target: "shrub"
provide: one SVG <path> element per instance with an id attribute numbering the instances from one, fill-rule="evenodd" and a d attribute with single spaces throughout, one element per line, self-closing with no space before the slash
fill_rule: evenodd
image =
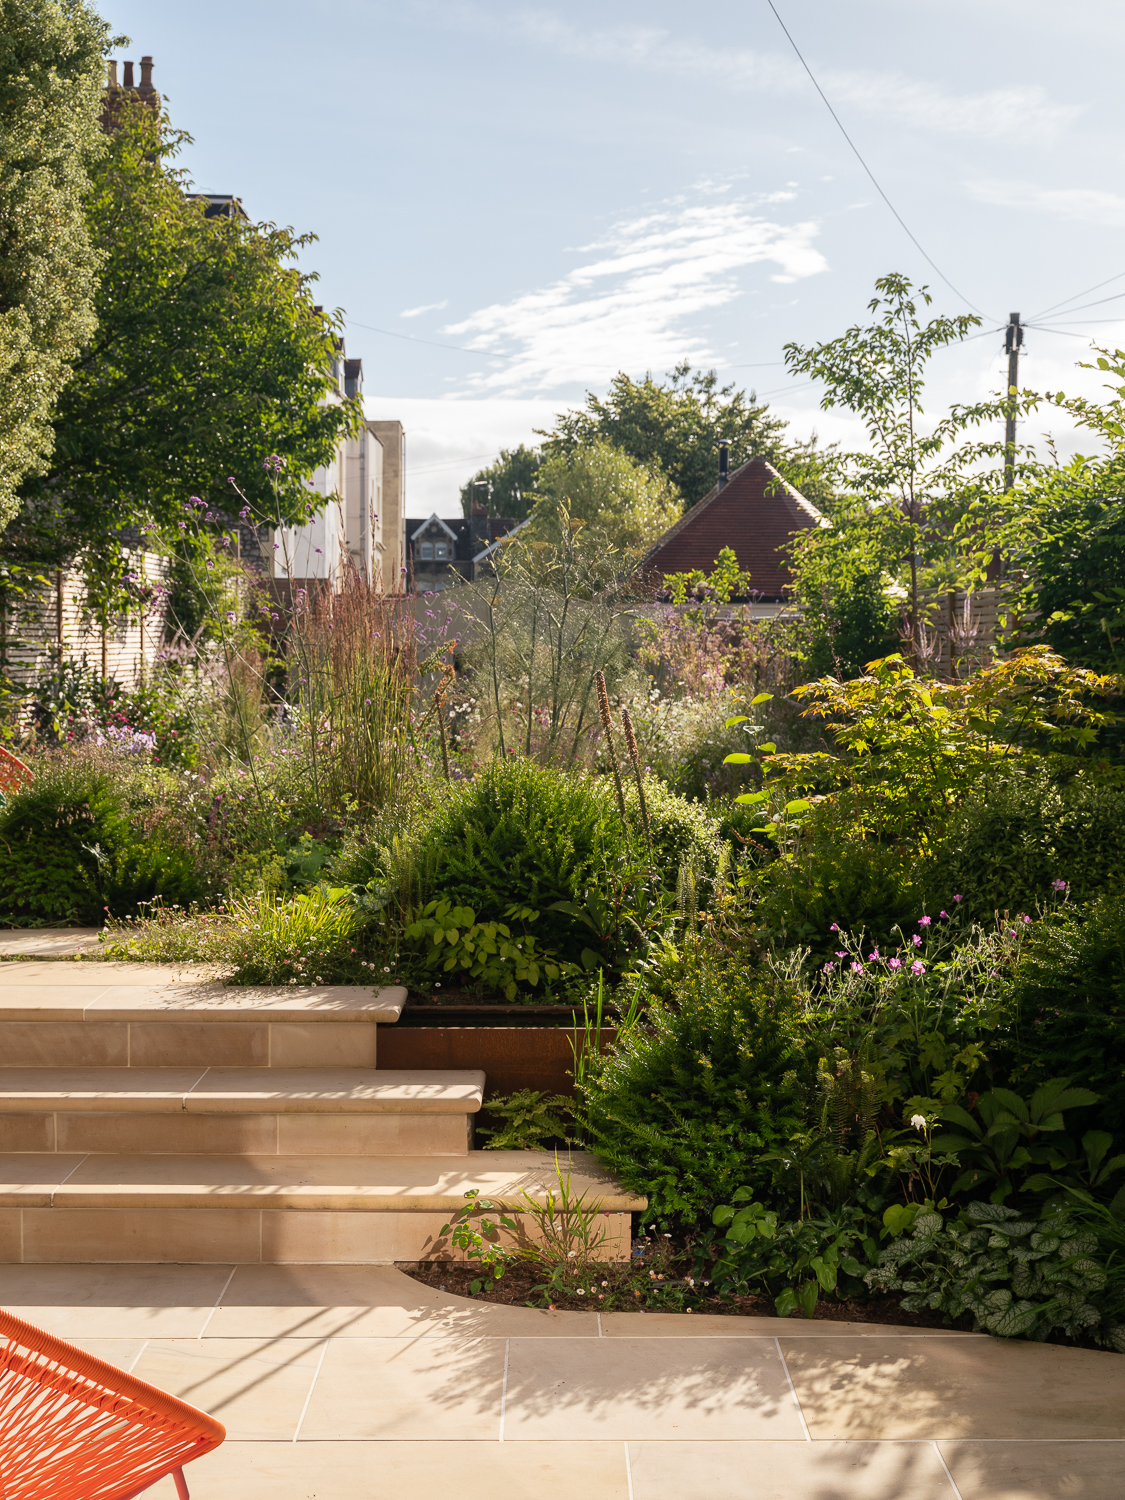
<path id="1" fill-rule="evenodd" d="M 797 1127 L 798 1074 L 806 1068 L 794 986 L 767 971 L 750 972 L 741 964 L 711 960 L 690 963 L 684 977 L 678 1007 L 654 1000 L 643 1023 L 629 1029 L 581 1087 L 584 1123 L 592 1137 L 592 1149 L 627 1187 L 649 1197 L 648 1218 L 680 1217 L 695 1220 L 744 1185 L 763 1181 L 764 1174 L 752 1164 L 756 1155 Z"/>
<path id="2" fill-rule="evenodd" d="M 582 903 L 588 889 L 619 883 L 622 868 L 648 865 L 633 786 L 625 788 L 630 827 L 622 827 L 612 782 L 544 767 L 526 759 L 497 759 L 475 781 L 453 788 L 412 842 L 411 860 L 423 899 L 443 899 L 472 908 L 479 921 L 502 921 L 512 906 L 529 906 L 540 912 L 536 936 L 545 948 L 556 949 L 564 958 L 581 951 L 590 940 L 589 930 L 574 913 L 549 910 L 555 902 Z M 682 863 L 692 865 L 703 900 L 712 888 L 722 860 L 715 824 L 705 812 L 652 780 L 645 787 L 660 879 L 668 892 L 675 892 Z M 361 874 L 372 867 L 363 850 L 355 847 L 335 870 Z"/>
<path id="3" fill-rule="evenodd" d="M 817 807 L 798 834 L 795 846 L 749 877 L 758 895 L 753 918 L 785 943 L 809 945 L 815 957 L 824 958 L 839 945 L 830 930 L 834 924 L 852 933 L 864 932 L 876 944 L 888 945 L 896 928 L 914 921 L 923 909 L 914 874 L 914 861 L 898 847 L 878 841 L 848 816 L 846 807 L 836 808 L 829 804 Z"/>
<path id="4" fill-rule="evenodd" d="M 1083 772 L 1062 783 L 1042 767 L 1028 771 L 1012 771 L 983 783 L 951 818 L 925 868 L 924 883 L 934 902 L 947 903 L 954 893 L 962 894 L 967 915 L 984 921 L 1000 910 L 1031 912 L 1052 897 L 1052 882 L 1065 879 L 1071 900 L 1088 901 L 1109 885 L 1125 887 L 1125 789 Z"/>
<path id="5" fill-rule="evenodd" d="M 110 752 L 87 751 L 44 755 L 35 761 L 35 780 L 0 808 L 0 914 L 5 921 L 23 926 L 56 923 L 100 924 L 106 914 L 124 917 L 155 898 L 185 905 L 206 895 L 205 881 L 191 847 L 191 830 L 175 804 L 176 783 L 152 768 L 123 766 Z"/>
<path id="6" fill-rule="evenodd" d="M 1108 893 L 1085 909 L 1064 908 L 1047 916 L 1032 929 L 1012 982 L 1011 1011 L 1013 1069 L 1034 1084 L 1061 1074 L 1101 1095 L 1100 1103 L 1084 1113 L 1083 1123 L 1094 1123 L 1118 1136 L 1125 1134 L 1125 892 Z"/>

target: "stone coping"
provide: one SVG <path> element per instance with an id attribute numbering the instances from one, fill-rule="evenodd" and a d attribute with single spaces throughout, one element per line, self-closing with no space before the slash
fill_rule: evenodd
<path id="1" fill-rule="evenodd" d="M 475 1151 L 456 1157 L 259 1156 L 136 1156 L 18 1153 L 0 1155 L 0 1208 L 225 1209 L 248 1208 L 450 1214 L 463 1207 L 469 1190 L 513 1210 L 523 1206 L 523 1191 L 540 1202 L 559 1190 L 554 1155 L 535 1152 Z M 630 1212 L 645 1209 L 646 1200 L 619 1187 L 591 1156 L 575 1152 L 570 1158 L 570 1191 L 605 1212 Z"/>
<path id="2" fill-rule="evenodd" d="M 480 1070 L 406 1071 L 352 1068 L 250 1069 L 215 1067 L 207 1068 L 0 1068 L 0 1113 L 120 1111 L 145 1113 L 234 1114 L 274 1113 L 387 1114 L 468 1114 L 481 1109 L 486 1075 Z"/>
<path id="3" fill-rule="evenodd" d="M 99 929 L 40 929 L 0 929 L 0 958 L 24 958 L 33 959 L 66 957 L 96 951 L 100 941 Z"/>
<path id="4" fill-rule="evenodd" d="M 212 974 L 185 977 L 181 970 L 121 976 L 119 965 L 99 965 L 100 974 L 84 966 L 46 963 L 37 965 L 20 965 L 0 966 L 0 1021 L 110 1021 L 179 1022 L 199 1018 L 210 1022 L 258 1020 L 269 1021 L 366 1021 L 388 1024 L 398 1020 L 407 996 L 406 987 L 327 986 L 227 987 L 214 981 Z"/>

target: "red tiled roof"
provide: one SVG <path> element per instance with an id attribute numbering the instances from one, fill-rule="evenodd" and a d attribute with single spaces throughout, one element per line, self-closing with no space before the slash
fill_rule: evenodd
<path id="1" fill-rule="evenodd" d="M 750 573 L 752 591 L 767 600 L 782 600 L 792 579 L 782 549 L 796 532 L 827 523 L 819 511 L 785 481 L 765 459 L 756 456 L 738 468 L 721 491 L 717 486 L 691 509 L 652 546 L 637 570 L 648 584 L 658 586 L 663 575 L 696 570 L 711 572 L 722 548 L 731 547 L 742 571 Z"/>

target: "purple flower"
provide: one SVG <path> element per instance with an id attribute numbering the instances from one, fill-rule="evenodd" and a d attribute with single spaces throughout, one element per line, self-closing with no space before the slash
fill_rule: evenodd
<path id="1" fill-rule="evenodd" d="M 963 896 L 960 894 L 954 894 L 953 899 L 956 903 L 960 903 L 963 899 Z"/>
<path id="2" fill-rule="evenodd" d="M 854 973 L 860 973 L 864 972 L 864 967 L 862 963 L 858 962 L 853 962 L 851 965 L 851 971 Z"/>
<path id="3" fill-rule="evenodd" d="M 913 945 L 917 947 L 922 945 L 922 937 L 916 933 L 912 938 Z"/>
<path id="4" fill-rule="evenodd" d="M 880 954 L 878 949 L 874 949 L 868 956 L 868 962 L 874 962 L 880 960 Z"/>
<path id="5" fill-rule="evenodd" d="M 940 919 L 948 919 L 948 913 L 943 910 L 939 914 Z"/>
<path id="6" fill-rule="evenodd" d="M 839 931 L 838 924 L 833 923 L 830 928 L 830 932 L 835 932 Z"/>
<path id="7" fill-rule="evenodd" d="M 932 919 L 928 916 L 923 916 L 919 921 L 918 925 L 923 927 L 931 925 Z"/>
<path id="8" fill-rule="evenodd" d="M 176 524 L 178 524 L 179 529 L 186 529 L 186 522 L 181 521 Z"/>
<path id="9" fill-rule="evenodd" d="M 896 957 L 892 957 L 888 962 L 888 967 L 892 970 L 897 970 L 902 968 L 902 961 Z"/>
<path id="10" fill-rule="evenodd" d="M 835 956 L 838 958 L 843 958 L 847 956 L 846 951 L 837 950 Z"/>
<path id="11" fill-rule="evenodd" d="M 1067 890 L 1067 882 L 1061 879 L 1052 880 L 1052 890 L 1059 892 Z"/>
<path id="12" fill-rule="evenodd" d="M 920 976 L 925 974 L 925 967 L 921 960 L 915 960 L 911 965 L 911 972 L 916 976 Z"/>
<path id="13" fill-rule="evenodd" d="M 239 518 L 245 520 L 251 515 L 251 508 L 248 504 L 242 508 L 239 513 Z"/>
<path id="14" fill-rule="evenodd" d="M 829 972 L 834 970 L 835 964 L 831 961 L 827 961 L 823 966 L 823 972 Z"/>

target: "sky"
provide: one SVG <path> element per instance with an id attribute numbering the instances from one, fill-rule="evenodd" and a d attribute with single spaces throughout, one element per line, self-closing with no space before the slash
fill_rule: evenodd
<path id="1" fill-rule="evenodd" d="M 851 415 L 819 410 L 819 387 L 786 372 L 783 346 L 821 342 L 864 320 L 876 277 L 896 270 L 931 288 L 936 313 L 979 312 L 982 334 L 934 358 L 924 402 L 930 411 L 981 398 L 1006 383 L 1002 327 L 1013 309 L 1040 326 L 1027 331 L 1021 385 L 1094 394 L 1102 377 L 1077 369 L 1092 343 L 1125 344 L 1125 95 L 1120 88 L 1125 8 L 1110 0 L 779 0 L 707 0 L 691 8 L 665 0 L 570 0 L 534 5 L 487 0 L 100 0 L 109 24 L 132 39 L 115 57 L 151 56 L 174 123 L 194 136 L 182 159 L 199 191 L 238 194 L 250 216 L 317 234 L 301 264 L 318 275 L 317 300 L 345 311 L 347 355 L 362 357 L 367 415 L 402 420 L 407 432 L 407 513 L 459 514 L 459 486 L 502 447 L 528 441 L 621 372 L 662 376 L 683 359 L 763 396 L 792 433 L 860 446 L 863 432 Z M 1021 437 L 1053 431 L 1064 453 L 1092 446 L 1046 412 Z M 844 137 L 842 126 L 916 242 L 909 238 Z M 835 122 L 793 43 L 840 121 Z"/>

